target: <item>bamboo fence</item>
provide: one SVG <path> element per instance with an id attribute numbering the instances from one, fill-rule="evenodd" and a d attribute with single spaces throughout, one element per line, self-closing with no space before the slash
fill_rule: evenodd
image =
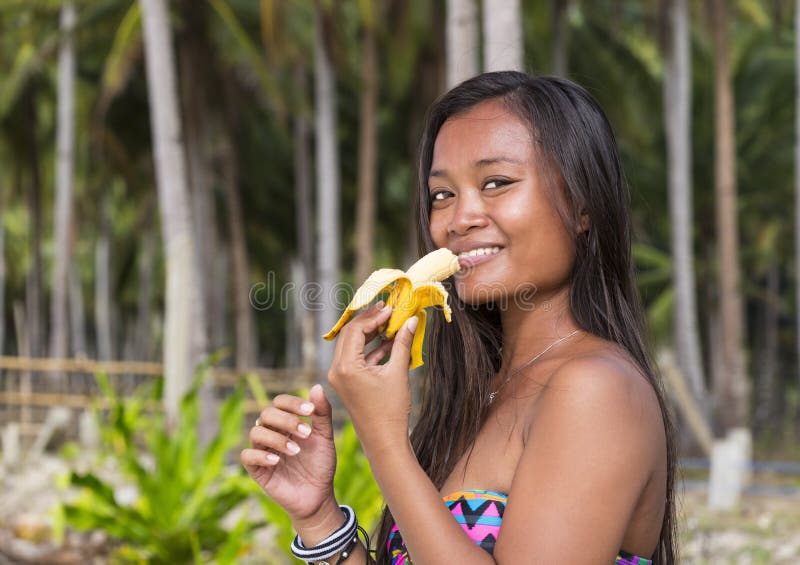
<path id="1" fill-rule="evenodd" d="M 94 374 L 106 374 L 119 395 L 131 395 L 139 387 L 162 377 L 163 369 L 161 363 L 130 361 L 100 361 L 89 359 L 59 359 L 0 356 L 0 428 L 11 422 L 19 424 L 21 434 L 30 438 L 36 434 L 45 420 L 48 410 L 55 407 L 65 407 L 71 409 L 76 417 L 81 412 L 96 407 L 102 408 L 106 403 L 97 385 Z M 313 371 L 288 368 L 256 368 L 242 372 L 222 367 L 211 367 L 211 379 L 218 397 L 222 397 L 233 387 L 240 382 L 244 373 L 255 375 L 267 394 L 271 396 L 283 392 L 291 392 L 306 388 L 319 381 Z M 245 407 L 246 413 L 254 418 L 262 407 L 249 394 Z"/>

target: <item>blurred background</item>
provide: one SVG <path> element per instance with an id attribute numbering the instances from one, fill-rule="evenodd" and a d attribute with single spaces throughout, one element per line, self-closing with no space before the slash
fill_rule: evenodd
<path id="1" fill-rule="evenodd" d="M 281 512 L 260 497 L 235 461 L 250 421 L 273 393 L 304 390 L 327 372 L 333 346 L 318 337 L 334 324 L 352 291 L 374 268 L 409 266 L 417 257 L 411 196 L 416 186 L 415 161 L 425 110 L 444 91 L 480 71 L 511 69 L 564 76 L 586 87 L 606 110 L 617 135 L 632 198 L 635 267 L 657 359 L 679 424 L 682 469 L 678 496 L 685 563 L 796 563 L 800 558 L 800 331 L 798 130 L 798 0 L 0 0 L 0 429 L 0 563 L 166 562 L 291 562 L 286 549 L 292 533 Z M 382 503 L 355 437 L 341 415 L 339 492 L 368 524 Z"/>

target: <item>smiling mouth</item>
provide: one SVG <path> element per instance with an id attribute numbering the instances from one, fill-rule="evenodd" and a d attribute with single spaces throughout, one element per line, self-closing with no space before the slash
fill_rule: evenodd
<path id="1" fill-rule="evenodd" d="M 463 269 L 475 266 L 486 262 L 494 258 L 503 248 L 499 247 L 489 247 L 485 248 L 481 248 L 462 253 L 458 255 L 458 259 L 460 267 Z"/>
<path id="2" fill-rule="evenodd" d="M 497 246 L 489 247 L 474 249 L 467 252 L 463 252 L 458 255 L 459 259 L 465 257 L 481 256 L 486 255 L 491 255 L 495 254 L 499 252 L 501 248 Z"/>

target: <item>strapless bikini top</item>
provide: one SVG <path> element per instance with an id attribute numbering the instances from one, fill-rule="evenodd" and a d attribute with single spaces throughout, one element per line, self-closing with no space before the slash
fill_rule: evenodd
<path id="1" fill-rule="evenodd" d="M 508 497 L 506 494 L 487 490 L 471 489 L 453 493 L 443 498 L 451 513 L 467 535 L 472 540 L 492 556 L 495 547 Z M 392 565 L 412 565 L 396 523 L 389 534 L 388 549 Z M 613 565 L 652 565 L 652 561 L 632 554 L 620 549 Z"/>

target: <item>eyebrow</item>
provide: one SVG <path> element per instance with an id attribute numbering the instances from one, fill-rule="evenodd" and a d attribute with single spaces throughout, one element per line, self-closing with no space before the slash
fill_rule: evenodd
<path id="1" fill-rule="evenodd" d="M 523 165 L 523 162 L 509 157 L 499 156 L 501 157 L 493 157 L 481 159 L 473 163 L 473 167 L 479 168 L 502 162 L 518 165 Z M 447 175 L 446 169 L 434 169 L 429 172 L 429 177 L 443 177 Z"/>

